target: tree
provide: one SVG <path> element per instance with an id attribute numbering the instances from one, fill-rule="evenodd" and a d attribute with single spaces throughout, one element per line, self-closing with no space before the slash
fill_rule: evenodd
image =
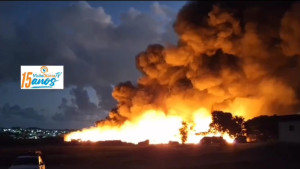
<path id="1" fill-rule="evenodd" d="M 182 128 L 180 128 L 180 131 L 179 129 L 181 136 L 181 140 L 183 144 L 185 144 L 187 140 L 188 134 L 188 129 L 187 131 L 188 127 L 188 124 L 187 123 L 183 121 L 182 124 Z"/>
<path id="2" fill-rule="evenodd" d="M 243 134 L 243 128 L 244 118 L 239 116 L 232 116 L 232 114 L 228 112 L 218 111 L 213 111 L 212 114 L 212 122 L 210 125 L 210 130 L 213 131 L 228 132 L 230 135 L 235 136 L 239 136 Z"/>
<path id="3" fill-rule="evenodd" d="M 245 122 L 245 127 L 247 135 L 251 135 L 256 137 L 256 139 L 261 140 L 277 139 L 278 137 L 278 125 L 279 117 L 277 116 L 268 116 L 262 115 L 264 116 L 259 116 L 249 120 Z"/>

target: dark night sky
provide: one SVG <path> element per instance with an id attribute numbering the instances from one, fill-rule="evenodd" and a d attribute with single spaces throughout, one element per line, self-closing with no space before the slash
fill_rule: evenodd
<path id="1" fill-rule="evenodd" d="M 104 118 L 115 103 L 111 96 L 113 86 L 121 82 L 129 80 L 135 83 L 140 75 L 135 66 L 135 56 L 150 44 L 155 43 L 167 44 L 169 43 L 176 44 L 177 38 L 172 27 L 177 13 L 186 2 L 96 2 L 0 2 L 0 127 L 13 127 L 11 126 L 54 128 L 79 128 L 91 126 L 97 120 Z M 65 90 L 20 90 L 20 65 L 64 65 L 65 75 Z"/>

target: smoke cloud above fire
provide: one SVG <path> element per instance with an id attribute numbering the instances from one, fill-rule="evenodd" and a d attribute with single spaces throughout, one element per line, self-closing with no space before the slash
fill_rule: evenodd
<path id="1" fill-rule="evenodd" d="M 299 74 L 300 70 L 299 58 L 300 52 L 299 48 L 300 40 L 300 3 L 236 2 L 232 3 L 224 2 L 190 2 L 181 9 L 174 24 L 174 28 L 179 38 L 178 44 L 165 46 L 158 44 L 150 44 L 146 50 L 136 55 L 136 66 L 142 74 L 136 86 L 129 82 L 123 82 L 116 86 L 112 95 L 118 103 L 116 108 L 112 110 L 106 120 L 98 121 L 96 127 L 72 133 L 65 138 L 66 142 L 72 139 L 91 140 L 96 141 L 118 139 L 128 142 L 136 143 L 148 139 L 152 143 L 165 143 L 169 141 L 177 141 L 183 143 L 198 143 L 203 136 L 217 136 L 209 130 L 209 125 L 212 121 L 211 116 L 211 111 L 220 111 L 231 112 L 234 116 L 243 116 L 246 120 L 260 115 L 287 114 L 295 113 L 299 110 L 300 82 Z M 226 140 L 232 142 L 232 137 Z M 227 136 L 221 133 L 222 137 Z"/>
<path id="2" fill-rule="evenodd" d="M 128 119 L 132 120 L 138 117 L 147 110 L 152 109 L 160 110 L 166 113 L 179 115 L 185 119 L 193 118 L 194 112 L 201 108 L 211 111 L 216 110 L 228 111 L 236 115 L 243 116 L 247 119 L 264 114 L 288 114 L 297 112 L 299 105 L 299 62 L 300 24 L 299 15 L 300 3 L 235 3 L 217 3 L 191 2 L 184 6 L 178 15 L 174 28 L 180 38 L 177 46 L 164 46 L 157 44 L 149 45 L 146 50 L 137 55 L 136 60 L 137 67 L 144 75 L 139 79 L 137 87 L 128 82 L 119 84 L 113 92 L 113 96 L 118 102 L 118 108 L 110 115 L 110 119 Z"/>

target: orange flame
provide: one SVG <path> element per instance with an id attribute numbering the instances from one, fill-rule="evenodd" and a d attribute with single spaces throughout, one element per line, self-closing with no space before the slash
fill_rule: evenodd
<path id="1" fill-rule="evenodd" d="M 181 117 L 174 115 L 166 115 L 163 111 L 149 110 L 143 113 L 141 117 L 131 121 L 126 121 L 123 125 L 119 126 L 111 126 L 105 125 L 98 127 L 93 127 L 79 131 L 73 132 L 65 136 L 65 141 L 73 141 L 71 140 L 86 141 L 97 142 L 97 141 L 120 140 L 124 142 L 137 144 L 148 139 L 150 144 L 166 144 L 172 141 L 182 143 L 180 131 L 180 128 L 182 128 L 182 122 L 186 120 Z M 190 143 L 197 144 L 203 137 L 208 136 L 221 136 L 229 143 L 233 143 L 234 138 L 233 138 L 226 133 L 214 133 L 198 134 L 202 132 L 207 132 L 209 129 L 209 125 L 212 120 L 209 112 L 205 109 L 198 109 L 194 114 L 193 120 L 186 123 L 188 124 L 187 131 L 187 138 L 186 143 Z"/>

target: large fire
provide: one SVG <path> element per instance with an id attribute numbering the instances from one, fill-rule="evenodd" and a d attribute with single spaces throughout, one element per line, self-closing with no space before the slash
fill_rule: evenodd
<path id="1" fill-rule="evenodd" d="M 131 82 L 119 83 L 111 94 L 118 103 L 116 108 L 112 110 L 106 120 L 98 122 L 95 127 L 71 133 L 65 136 L 65 141 L 77 140 L 90 141 L 120 140 L 125 142 L 136 143 L 147 140 L 152 144 L 165 143 L 172 141 L 183 143 L 197 143 L 205 136 L 221 136 L 229 142 L 233 142 L 234 137 L 226 133 L 210 130 L 210 124 L 212 120 L 211 112 L 217 110 L 230 112 L 235 116 L 242 116 L 246 119 L 265 114 L 282 114 L 295 111 L 299 105 L 298 99 L 300 82 L 298 77 L 300 72 L 299 59 L 299 34 L 298 30 L 299 20 L 299 3 L 294 5 L 288 10 L 275 5 L 262 5 L 263 10 L 254 3 L 235 3 L 209 2 L 205 3 L 191 2 L 182 8 L 174 24 L 175 31 L 178 35 L 179 40 L 177 45 L 164 45 L 153 44 L 136 56 L 136 65 L 142 75 L 134 86 Z M 288 9 L 290 4 L 285 4 Z"/>
<path id="2" fill-rule="evenodd" d="M 82 141 L 90 141 L 94 142 L 99 141 L 116 140 L 120 140 L 124 142 L 132 143 L 136 144 L 143 141 L 148 140 L 150 144 L 165 144 L 171 141 L 176 142 L 183 143 L 181 129 L 185 130 L 187 137 L 184 143 L 192 143 L 197 144 L 205 136 L 221 136 L 229 143 L 233 143 L 234 138 L 227 133 L 215 132 L 208 132 L 211 121 L 210 113 L 204 109 L 200 109 L 194 113 L 193 121 L 187 122 L 186 128 L 183 129 L 183 124 L 184 120 L 182 117 L 170 114 L 168 115 L 161 111 L 150 110 L 143 113 L 141 117 L 136 119 L 133 121 L 126 121 L 123 125 L 119 126 L 106 126 L 106 125 L 84 129 L 81 131 L 74 132 L 69 134 L 65 136 L 65 141 L 77 140 Z"/>

